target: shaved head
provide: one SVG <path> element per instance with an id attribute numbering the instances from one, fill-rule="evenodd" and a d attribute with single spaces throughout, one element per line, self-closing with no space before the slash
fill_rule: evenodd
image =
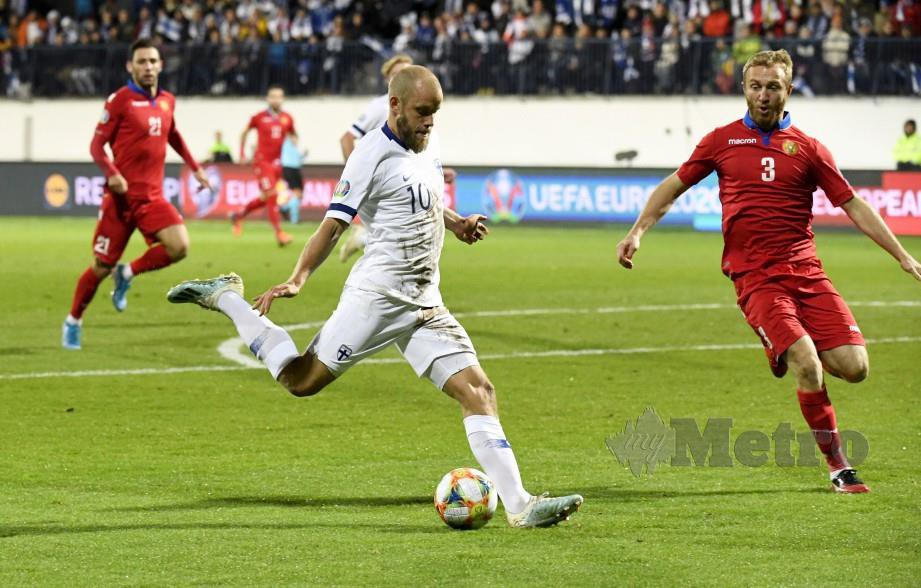
<path id="1" fill-rule="evenodd" d="M 412 93 L 422 94 L 431 92 L 436 93 L 440 97 L 439 102 L 443 99 L 443 93 L 439 82 L 435 75 L 425 67 L 416 65 L 409 65 L 400 70 L 389 82 L 388 94 L 391 98 L 396 97 L 402 102 L 408 101 Z"/>
<path id="2" fill-rule="evenodd" d="M 421 152 L 426 148 L 431 130 L 434 124 L 434 115 L 440 107 L 443 100 L 443 92 L 437 77 L 427 68 L 415 64 L 403 68 L 389 82 L 389 102 L 390 112 L 387 122 L 409 149 L 416 152 Z"/>

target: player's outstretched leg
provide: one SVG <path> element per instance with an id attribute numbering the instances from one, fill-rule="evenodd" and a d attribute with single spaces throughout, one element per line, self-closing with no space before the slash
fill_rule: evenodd
<path id="1" fill-rule="evenodd" d="M 811 337 L 804 336 L 793 344 L 787 351 L 786 355 L 788 364 L 797 381 L 797 394 L 802 414 L 810 427 L 817 444 L 826 459 L 833 488 L 836 492 L 849 493 L 865 493 L 871 490 L 857 475 L 857 471 L 850 466 L 843 450 L 837 425 L 835 410 L 830 402 L 824 382 L 823 366 Z"/>
<path id="2" fill-rule="evenodd" d="M 188 232 L 184 224 L 179 223 L 168 226 L 156 232 L 154 236 L 154 242 L 142 255 L 128 264 L 118 264 L 113 272 L 114 289 L 111 293 L 113 305 L 118 312 L 123 312 L 127 306 L 127 293 L 135 276 L 164 268 L 185 258 L 188 252 L 189 244 Z M 174 210 L 170 210 L 169 214 L 174 214 Z"/>
<path id="3" fill-rule="evenodd" d="M 276 241 L 281 248 L 293 242 L 293 238 L 281 229 L 281 217 L 276 194 L 272 194 L 266 198 L 267 215 L 276 237 Z"/>
<path id="4" fill-rule="evenodd" d="M 354 224 L 351 228 L 350 235 L 340 248 L 339 253 L 339 258 L 340 262 L 344 263 L 353 255 L 363 250 L 367 241 L 367 230 L 360 224 Z"/>
<path id="5" fill-rule="evenodd" d="M 551 526 L 567 519 L 580 508 L 584 498 L 579 495 L 552 497 L 548 495 L 532 496 L 524 489 L 515 455 L 499 421 L 494 387 L 480 366 L 462 362 L 469 366 L 449 376 L 442 389 L 461 404 L 468 441 L 475 457 L 487 475 L 495 482 L 510 525 L 514 527 L 540 527 Z M 450 356 L 436 360 L 432 372 L 451 372 L 450 362 L 456 359 Z"/>
<path id="6" fill-rule="evenodd" d="M 85 270 L 78 280 L 73 297 L 71 309 L 62 326 L 62 348 L 78 351 L 82 346 L 82 316 L 95 294 L 101 281 L 112 271 L 112 267 L 96 259 L 94 264 Z"/>
<path id="7" fill-rule="evenodd" d="M 242 279 L 235 272 L 206 280 L 191 280 L 180 283 L 168 291 L 167 298 L 171 303 L 193 303 L 209 310 L 220 312 L 232 320 L 239 334 L 254 355 L 263 362 L 274 378 L 293 394 L 297 396 L 310 396 L 335 379 L 326 367 L 309 354 L 301 356 L 288 333 L 264 316 L 260 316 L 243 297 L 244 287 Z"/>
<path id="8" fill-rule="evenodd" d="M 230 218 L 232 225 L 232 231 L 235 236 L 242 236 L 242 231 L 243 221 L 248 214 L 265 206 L 266 206 L 266 201 L 262 198 L 255 198 L 249 202 L 241 209 L 230 214 Z"/>

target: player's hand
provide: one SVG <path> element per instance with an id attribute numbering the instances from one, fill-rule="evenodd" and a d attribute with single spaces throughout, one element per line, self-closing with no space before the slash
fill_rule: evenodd
<path id="1" fill-rule="evenodd" d="M 116 174 L 109 177 L 107 181 L 107 184 L 109 188 L 113 193 L 121 195 L 127 193 L 128 185 L 126 179 L 120 174 Z"/>
<path id="2" fill-rule="evenodd" d="M 453 229 L 455 236 L 460 240 L 468 244 L 472 244 L 484 239 L 490 232 L 483 222 L 488 218 L 483 215 L 475 214 L 467 217 L 458 222 Z"/>
<path id="3" fill-rule="evenodd" d="M 194 176 L 198 182 L 199 186 L 198 191 L 207 190 L 212 191 L 213 188 L 206 173 L 203 168 L 199 168 L 195 173 L 194 171 Z"/>
<path id="4" fill-rule="evenodd" d="M 910 255 L 905 259 L 901 260 L 900 264 L 903 270 L 912 275 L 917 280 L 921 281 L 921 264 L 915 259 Z"/>
<path id="5" fill-rule="evenodd" d="M 252 308 L 258 311 L 261 317 L 268 313 L 275 298 L 291 298 L 296 296 L 299 292 L 300 288 L 294 284 L 287 282 L 275 286 L 253 299 L 254 301 Z"/>
<path id="6" fill-rule="evenodd" d="M 455 182 L 457 176 L 457 172 L 454 168 L 446 167 L 443 170 L 444 182 L 450 184 Z"/>
<path id="7" fill-rule="evenodd" d="M 617 246 L 618 261 L 625 269 L 633 269 L 633 263 L 632 259 L 637 250 L 640 248 L 640 238 L 634 235 L 628 234 Z"/>

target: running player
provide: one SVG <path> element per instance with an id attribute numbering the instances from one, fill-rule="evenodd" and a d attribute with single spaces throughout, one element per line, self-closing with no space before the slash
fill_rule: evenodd
<path id="1" fill-rule="evenodd" d="M 93 159 L 106 176 L 107 183 L 93 240 L 94 263 L 79 278 L 69 314 L 65 319 L 62 330 L 62 347 L 69 349 L 81 349 L 83 313 L 93 298 L 101 281 L 112 272 L 114 283 L 112 300 L 117 312 L 125 311 L 127 304 L 127 292 L 134 276 L 165 267 L 185 257 L 189 246 L 189 236 L 182 219 L 174 206 L 164 199 L 162 191 L 167 143 L 178 153 L 192 170 L 201 187 L 210 189 L 209 181 L 187 147 L 174 122 L 175 96 L 157 86 L 162 64 L 158 49 L 146 38 L 132 43 L 126 67 L 131 78 L 128 84 L 108 97 L 90 147 Z M 149 246 L 145 253 L 130 263 L 116 265 L 135 229 L 139 229 Z M 109 143 L 115 161 L 107 155 L 104 146 Z"/>
<path id="2" fill-rule="evenodd" d="M 786 50 L 758 52 L 743 67 L 743 88 L 748 108 L 743 118 L 712 131 L 702 139 L 688 161 L 656 188 L 633 227 L 617 247 L 620 264 L 630 269 L 644 233 L 658 221 L 682 193 L 715 170 L 718 175 L 723 214 L 723 272 L 733 281 L 741 310 L 763 344 L 774 375 L 782 378 L 789 366 L 795 378 L 800 409 L 826 459 L 833 488 L 838 492 L 861 493 L 870 491 L 847 461 L 841 446 L 835 412 L 827 393 L 824 372 L 852 383 L 867 378 L 869 367 L 864 339 L 851 312 L 822 269 L 815 247 L 811 226 L 813 193 L 820 186 L 832 203 L 841 207 L 857 227 L 897 260 L 905 271 L 921 281 L 921 265 L 905 250 L 874 209 L 856 194 L 837 168 L 829 150 L 822 144 L 793 125 L 784 105 L 792 92 L 793 63 Z"/>
<path id="3" fill-rule="evenodd" d="M 495 482 L 510 525 L 517 527 L 549 526 L 564 520 L 582 505 L 582 496 L 575 495 L 558 498 L 531 495 L 523 487 L 515 456 L 498 419 L 495 389 L 481 367 L 466 331 L 443 304 L 439 288 L 439 260 L 446 228 L 469 245 L 487 237 L 482 215 L 461 216 L 442 205 L 444 179 L 437 152 L 427 145 L 443 95 L 437 78 L 426 68 L 410 65 L 394 77 L 389 86 L 389 116 L 386 124 L 366 136 L 349 158 L 324 221 L 307 243 L 290 278 L 259 296 L 253 308 L 243 297 L 243 282 L 236 274 L 181 283 L 168 292 L 170 302 L 192 302 L 223 313 L 233 321 L 241 337 L 281 385 L 297 397 L 316 394 L 360 361 L 394 344 L 416 372 L 460 403 L 470 448 L 488 476 Z M 356 215 L 361 217 L 369 236 L 366 253 L 353 267 L 335 311 L 301 356 L 289 334 L 265 317 L 275 299 L 294 297 L 333 249 L 336 241 Z"/>
<path id="4" fill-rule="evenodd" d="M 254 115 L 241 136 L 240 147 L 240 162 L 244 163 L 246 159 L 245 147 L 249 132 L 253 129 L 257 130 L 258 144 L 252 161 L 259 185 L 261 195 L 250 202 L 240 210 L 231 215 L 234 235 L 242 235 L 242 221 L 249 213 L 263 207 L 267 208 L 268 219 L 273 228 L 279 246 L 285 246 L 292 241 L 291 236 L 281 230 L 280 215 L 277 202 L 277 185 L 281 178 L 281 155 L 283 142 L 289 137 L 296 145 L 297 137 L 292 117 L 281 109 L 285 95 L 282 86 L 273 85 L 268 88 L 266 96 L 268 108 Z"/>

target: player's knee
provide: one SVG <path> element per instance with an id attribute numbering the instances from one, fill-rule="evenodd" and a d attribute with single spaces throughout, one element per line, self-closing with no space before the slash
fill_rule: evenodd
<path id="1" fill-rule="evenodd" d="M 462 399 L 463 406 L 476 414 L 494 414 L 496 405 L 496 391 L 494 386 L 488 379 L 475 385 L 471 385 L 467 390 Z"/>
<path id="2" fill-rule="evenodd" d="M 180 242 L 178 243 L 166 245 L 166 251 L 172 261 L 175 262 L 182 260 L 188 255 L 189 245 L 187 242 Z"/>
<path id="3" fill-rule="evenodd" d="M 309 380 L 291 381 L 287 381 L 283 378 L 278 381 L 287 389 L 287 391 L 295 397 L 308 397 L 316 394 L 322 390 L 325 385 L 324 383 Z"/>
<path id="4" fill-rule="evenodd" d="M 865 356 L 848 363 L 844 368 L 841 373 L 842 378 L 848 382 L 853 383 L 857 383 L 866 379 L 869 374 L 869 365 Z"/>
<path id="5" fill-rule="evenodd" d="M 104 278 L 108 276 L 114 268 L 114 264 L 110 264 L 102 261 L 95 257 L 94 262 L 92 268 L 93 272 L 99 279 Z"/>
<path id="6" fill-rule="evenodd" d="M 788 353 L 787 361 L 794 376 L 801 385 L 807 385 L 811 387 L 815 387 L 820 386 L 823 380 L 823 366 L 817 354 L 812 350 L 791 353 L 792 349 Z"/>

